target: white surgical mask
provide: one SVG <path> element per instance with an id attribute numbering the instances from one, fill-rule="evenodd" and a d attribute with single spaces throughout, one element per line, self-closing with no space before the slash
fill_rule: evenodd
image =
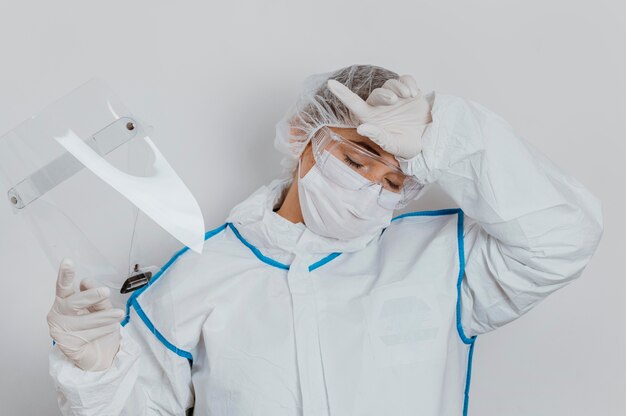
<path id="1" fill-rule="evenodd" d="M 390 224 L 393 214 L 393 210 L 382 207 L 378 202 L 379 189 L 375 185 L 356 190 L 345 189 L 324 176 L 316 164 L 312 167 L 302 179 L 300 175 L 300 163 L 298 169 L 298 190 L 300 205 L 305 224 L 310 230 L 316 234 L 341 240 L 348 240 L 365 235 L 374 235 Z M 366 178 L 362 178 L 364 186 L 369 183 Z"/>

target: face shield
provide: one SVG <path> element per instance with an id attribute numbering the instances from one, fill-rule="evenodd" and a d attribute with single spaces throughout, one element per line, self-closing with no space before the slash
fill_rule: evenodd
<path id="1" fill-rule="evenodd" d="M 194 197 L 151 140 L 151 129 L 134 116 L 103 81 L 93 80 L 78 88 L 0 138 L 0 169 L 3 191 L 15 214 L 29 225 L 54 269 L 65 256 L 74 259 L 78 278 L 92 277 L 111 289 L 113 303 L 120 307 L 126 296 L 122 294 L 147 282 L 172 253 L 184 246 L 197 253 L 201 252 L 204 240 L 204 223 L 201 211 Z"/>

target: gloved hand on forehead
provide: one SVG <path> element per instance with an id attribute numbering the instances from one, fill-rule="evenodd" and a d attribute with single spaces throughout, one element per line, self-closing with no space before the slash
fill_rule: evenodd
<path id="1" fill-rule="evenodd" d="M 422 149 L 421 138 L 428 124 L 432 121 L 430 104 L 418 87 L 413 77 L 409 75 L 404 75 L 396 79 L 390 79 L 385 82 L 382 87 L 374 89 L 365 102 L 347 87 L 336 80 L 329 79 L 327 83 L 329 90 L 363 123 L 358 126 L 357 131 L 360 135 L 368 137 L 386 151 L 394 155 L 405 159 L 409 159 L 417 155 Z"/>

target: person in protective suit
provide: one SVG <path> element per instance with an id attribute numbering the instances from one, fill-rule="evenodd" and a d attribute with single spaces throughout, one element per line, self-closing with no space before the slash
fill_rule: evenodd
<path id="1" fill-rule="evenodd" d="M 202 256 L 182 248 L 147 285 L 131 294 L 125 311 L 113 308 L 108 299 L 109 291 L 86 279 L 75 291 L 72 261 L 61 263 L 55 302 L 47 318 L 55 345 L 50 352 L 50 372 L 56 383 L 60 408 L 64 415 L 143 415 L 162 414 L 233 415 L 293 416 L 298 415 L 462 415 L 467 413 L 472 356 L 477 336 L 495 329 L 523 315 L 551 293 L 580 277 L 604 233 L 600 200 L 521 137 L 504 118 L 476 102 L 436 91 L 423 94 L 412 77 L 370 65 L 354 65 L 307 78 L 301 95 L 277 125 L 275 146 L 284 153 L 285 176 L 267 183 L 233 208 L 223 224 L 207 232 Z M 458 206 L 439 210 L 410 212 L 394 217 L 394 211 L 421 196 L 435 182 Z"/>

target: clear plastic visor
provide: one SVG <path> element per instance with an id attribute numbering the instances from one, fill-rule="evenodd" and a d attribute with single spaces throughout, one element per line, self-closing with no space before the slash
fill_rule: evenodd
<path id="1" fill-rule="evenodd" d="M 312 134 L 311 138 L 313 154 L 316 164 L 327 178 L 342 187 L 351 190 L 368 188 L 379 192 L 379 202 L 381 206 L 390 209 L 400 209 L 414 199 L 423 186 L 415 177 L 404 174 L 398 166 L 381 156 L 375 154 L 356 143 L 336 133 L 327 126 L 323 126 Z"/>

